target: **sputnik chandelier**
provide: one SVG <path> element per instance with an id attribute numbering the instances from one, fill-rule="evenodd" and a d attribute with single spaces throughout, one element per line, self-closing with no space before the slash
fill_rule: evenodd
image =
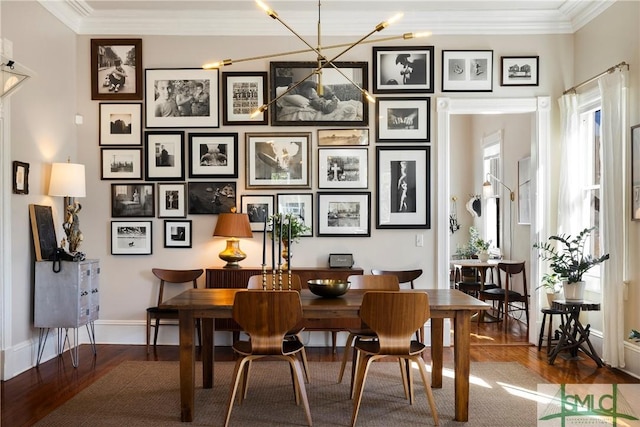
<path id="1" fill-rule="evenodd" d="M 273 104 L 296 88 L 305 81 L 317 75 L 317 87 L 318 95 L 322 96 L 322 86 L 321 82 L 323 69 L 329 67 L 333 68 L 359 90 L 367 101 L 375 102 L 374 97 L 365 89 L 360 86 L 340 70 L 335 61 L 356 46 L 362 44 L 388 41 L 402 39 L 410 39 L 429 36 L 431 32 L 410 33 L 371 40 L 366 40 L 374 34 L 381 31 L 401 18 L 404 14 L 398 13 L 391 18 L 376 25 L 373 30 L 353 43 L 349 43 L 321 46 L 321 0 L 318 1 L 317 46 L 313 46 L 308 42 L 283 20 L 279 16 L 274 10 L 260 0 L 256 0 L 257 4 L 265 11 L 267 15 L 281 23 L 285 28 L 305 44 L 309 48 L 300 50 L 257 56 L 240 59 L 229 59 L 203 64 L 203 69 L 216 69 L 236 63 L 296 54 L 308 52 L 314 52 L 317 56 L 317 67 L 306 76 L 290 86 L 286 90 L 267 103 L 261 106 L 251 114 L 252 118 L 264 112 Z M 332 49 L 342 48 L 344 49 L 330 59 L 323 54 L 323 50 L 333 50 Z"/>

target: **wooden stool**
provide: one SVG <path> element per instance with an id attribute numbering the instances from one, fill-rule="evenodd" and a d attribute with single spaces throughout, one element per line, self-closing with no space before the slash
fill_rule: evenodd
<path id="1" fill-rule="evenodd" d="M 561 326 L 562 325 L 564 326 L 567 315 L 565 311 L 549 308 L 544 308 L 540 311 L 543 313 L 543 317 L 540 332 L 538 344 L 538 351 L 541 351 L 542 342 L 544 338 L 545 326 L 547 315 L 549 315 L 549 321 L 547 335 L 547 353 L 549 353 L 551 346 L 551 342 L 553 338 L 553 315 L 560 315 Z"/>

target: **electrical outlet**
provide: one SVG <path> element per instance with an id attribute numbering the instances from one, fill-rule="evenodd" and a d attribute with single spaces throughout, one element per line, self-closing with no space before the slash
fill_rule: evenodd
<path id="1" fill-rule="evenodd" d="M 423 247 L 424 245 L 424 238 L 423 234 L 416 234 L 415 237 L 415 243 L 416 247 Z"/>

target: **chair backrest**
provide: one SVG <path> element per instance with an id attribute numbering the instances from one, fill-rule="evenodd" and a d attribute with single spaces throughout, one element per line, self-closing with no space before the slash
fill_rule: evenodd
<path id="1" fill-rule="evenodd" d="M 262 275 L 254 275 L 249 278 L 247 289 L 261 290 L 263 289 L 262 282 Z M 291 274 L 291 289 L 294 290 L 299 291 L 302 289 L 301 280 L 300 276 L 297 274 Z M 272 290 L 273 276 L 271 273 L 267 273 L 266 278 L 266 286 L 267 290 Z M 282 279 L 282 290 L 288 290 L 288 285 L 289 275 L 283 272 Z M 278 278 L 276 275 L 276 291 L 278 288 Z"/>
<path id="2" fill-rule="evenodd" d="M 513 263 L 504 263 L 500 262 L 497 266 L 498 272 L 498 285 L 502 288 L 520 293 L 524 298 L 528 297 L 528 292 L 526 276 L 525 262 Z"/>
<path id="3" fill-rule="evenodd" d="M 350 282 L 350 289 L 384 290 L 391 291 L 396 291 L 400 290 L 398 277 L 394 275 L 350 275 L 347 280 Z"/>
<path id="4" fill-rule="evenodd" d="M 202 275 L 204 271 L 203 269 L 184 270 L 174 270 L 168 269 L 152 268 L 152 272 L 156 277 L 160 279 L 160 284 L 158 296 L 158 306 L 164 301 L 164 287 L 165 283 L 182 284 L 192 282 L 193 288 L 197 289 L 197 279 Z"/>
<path id="5" fill-rule="evenodd" d="M 288 332 L 302 322 L 302 309 L 299 292 L 292 290 L 275 290 L 249 290 L 236 293 L 233 308 L 233 318 L 250 336 L 252 354 L 266 354 L 271 355 L 282 354 L 282 349 L 284 337 Z"/>
<path id="6" fill-rule="evenodd" d="M 393 275 L 397 276 L 400 284 L 405 283 L 410 283 L 412 289 L 414 287 L 414 281 L 423 274 L 423 269 L 403 270 L 386 270 L 372 269 L 372 275 Z"/>
<path id="7" fill-rule="evenodd" d="M 389 292 L 371 291 L 364 294 L 360 313 L 360 317 L 378 336 L 381 354 L 408 354 L 410 348 L 412 335 L 426 323 L 430 316 L 429 298 L 425 292 Z"/>

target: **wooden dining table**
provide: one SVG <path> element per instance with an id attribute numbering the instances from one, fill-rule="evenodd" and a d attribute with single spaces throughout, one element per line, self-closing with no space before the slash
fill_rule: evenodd
<path id="1" fill-rule="evenodd" d="M 231 318 L 235 293 L 247 291 L 243 289 L 220 288 L 218 289 L 190 289 L 164 302 L 160 307 L 179 310 L 180 372 L 180 383 L 181 419 L 184 423 L 193 421 L 194 412 L 195 378 L 195 362 L 194 329 L 195 319 L 202 319 L 202 346 L 203 388 L 213 388 L 214 360 L 214 318 Z M 470 336 L 470 319 L 472 314 L 480 310 L 487 310 L 489 305 L 459 291 L 452 289 L 428 289 L 424 290 L 404 290 L 400 292 L 426 292 L 429 296 L 431 321 L 432 388 L 442 388 L 442 378 L 444 338 L 444 318 L 453 319 L 454 336 L 455 406 L 454 420 L 465 422 L 469 419 Z M 344 295 L 338 298 L 322 298 L 314 295 L 306 288 L 300 292 L 304 319 L 311 321 L 315 319 L 357 319 L 365 290 L 350 290 Z"/>

